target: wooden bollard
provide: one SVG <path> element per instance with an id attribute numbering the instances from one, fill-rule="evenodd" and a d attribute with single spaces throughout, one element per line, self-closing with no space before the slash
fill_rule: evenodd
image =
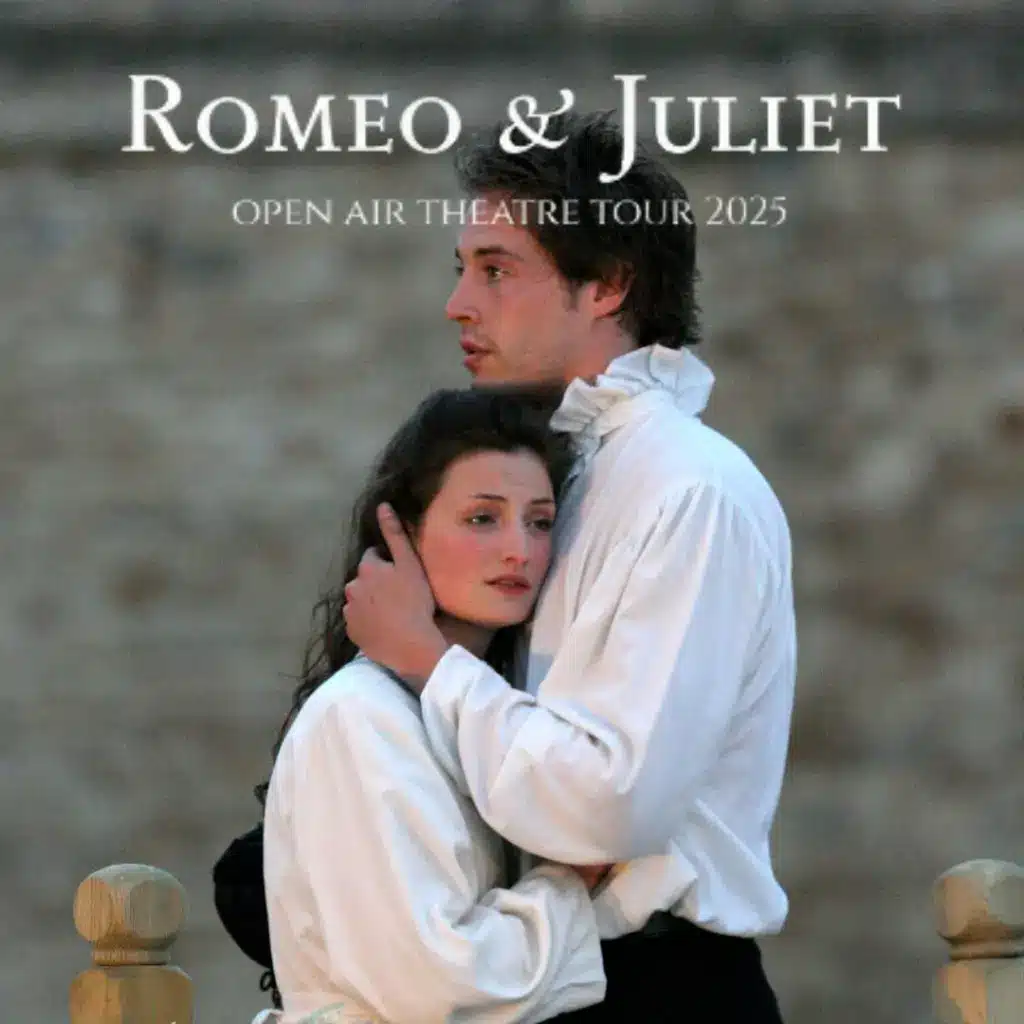
<path id="1" fill-rule="evenodd" d="M 77 976 L 70 987 L 69 1006 L 71 1024 L 194 1024 L 192 984 L 187 974 L 169 963 L 169 951 L 185 920 L 185 891 L 170 873 L 146 865 L 126 864 L 105 867 L 86 878 L 78 888 L 74 903 L 74 921 L 79 934 L 93 945 L 93 967 Z"/>
<path id="2" fill-rule="evenodd" d="M 945 873 L 935 882 L 934 897 L 938 933 L 949 943 L 951 962 L 940 969 L 935 980 L 932 1002 L 940 1024 L 1021 1024 L 1024 1020 L 1024 868 L 1010 863 L 988 860 L 976 860 L 958 865 Z"/>

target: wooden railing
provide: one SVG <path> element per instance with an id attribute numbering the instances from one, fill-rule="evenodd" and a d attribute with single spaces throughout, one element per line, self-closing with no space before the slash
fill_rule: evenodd
<path id="1" fill-rule="evenodd" d="M 191 980 L 185 972 L 170 964 L 169 950 L 184 924 L 186 908 L 185 890 L 172 875 L 151 866 L 129 864 L 109 866 L 91 874 L 78 888 L 74 903 L 74 921 L 79 934 L 93 945 L 92 967 L 77 976 L 71 985 L 69 1003 L 71 1024 L 194 1024 L 194 1004 Z"/>
<path id="2" fill-rule="evenodd" d="M 933 1004 L 937 1020 L 943 1024 L 1024 1024 L 1024 867 L 999 861 L 977 860 L 959 865 L 939 877 L 933 889 L 938 932 L 950 945 L 950 962 L 939 970 L 934 983 Z"/>
<path id="3" fill-rule="evenodd" d="M 185 972 L 170 964 L 170 949 L 185 921 L 185 891 L 173 876 L 155 867 L 128 864 L 110 866 L 93 873 L 79 886 L 74 903 L 75 928 L 93 947 L 93 966 L 74 979 L 70 992 L 70 1024 L 195 1024 L 192 984 Z M 950 946 L 950 959 L 936 974 L 932 997 L 938 1024 L 1024 1024 L 1024 868 L 1003 861 L 977 860 L 961 864 L 942 875 L 933 886 L 938 933 Z"/>

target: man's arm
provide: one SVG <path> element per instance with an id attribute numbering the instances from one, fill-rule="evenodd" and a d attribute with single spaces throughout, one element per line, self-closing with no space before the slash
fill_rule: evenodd
<path id="1" fill-rule="evenodd" d="M 699 782 L 712 764 L 735 712 L 749 656 L 781 584 L 781 574 L 750 521 L 712 486 L 697 486 L 663 504 L 657 518 L 638 547 L 613 551 L 580 608 L 534 698 L 510 687 L 498 673 L 460 647 L 451 647 L 437 663 L 421 696 L 424 718 L 434 753 L 471 796 L 487 823 L 510 841 L 541 856 L 568 863 L 611 862 L 664 853 L 682 820 Z"/>

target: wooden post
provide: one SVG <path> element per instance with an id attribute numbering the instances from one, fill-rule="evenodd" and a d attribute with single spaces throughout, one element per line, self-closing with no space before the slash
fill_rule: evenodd
<path id="1" fill-rule="evenodd" d="M 988 860 L 975 860 L 957 866 L 946 872 L 935 883 L 934 896 L 938 933 L 949 943 L 951 962 L 940 969 L 935 980 L 933 995 L 935 1013 L 940 1024 L 1021 1024 L 1024 1020 L 1024 868 L 1010 863 Z"/>
<path id="2" fill-rule="evenodd" d="M 93 945 L 93 967 L 75 978 L 70 988 L 69 1007 L 71 1024 L 194 1024 L 192 986 L 189 976 L 169 963 L 169 951 L 185 920 L 185 891 L 178 881 L 165 871 L 144 865 L 126 864 L 109 866 L 91 874 L 78 888 L 74 903 L 74 922 L 79 933 Z"/>

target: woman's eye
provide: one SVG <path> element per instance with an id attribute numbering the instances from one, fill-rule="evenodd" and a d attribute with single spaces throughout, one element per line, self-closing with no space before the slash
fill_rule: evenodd
<path id="1" fill-rule="evenodd" d="M 554 526 L 554 520 L 550 518 L 543 518 L 534 521 L 534 527 L 544 532 L 550 532 Z"/>
<path id="2" fill-rule="evenodd" d="M 504 276 L 505 272 L 504 268 L 491 265 L 485 266 L 485 272 L 490 280 L 497 280 Z"/>
<path id="3" fill-rule="evenodd" d="M 470 517 L 467 521 L 473 525 L 486 525 L 491 524 L 495 521 L 494 516 L 489 513 L 479 513 Z"/>

